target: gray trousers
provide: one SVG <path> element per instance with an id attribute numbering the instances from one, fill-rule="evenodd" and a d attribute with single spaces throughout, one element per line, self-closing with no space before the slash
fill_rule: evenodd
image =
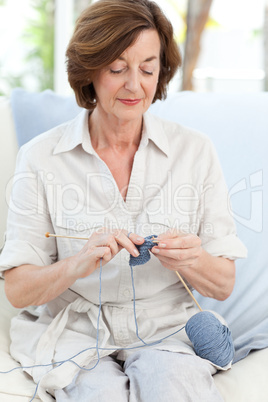
<path id="1" fill-rule="evenodd" d="M 212 376 L 216 371 L 210 363 L 196 356 L 157 350 L 143 350 L 135 353 L 128 358 L 123 364 L 119 364 L 115 359 L 110 356 L 102 358 L 97 366 L 91 371 L 87 371 L 81 370 L 71 384 L 62 390 L 55 390 L 55 398 L 59 402 L 135 402 L 223 402 L 223 399 L 219 393 L 214 383 Z"/>

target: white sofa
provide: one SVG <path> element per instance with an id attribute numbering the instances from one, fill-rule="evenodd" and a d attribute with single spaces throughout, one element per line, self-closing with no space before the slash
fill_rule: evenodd
<path id="1" fill-rule="evenodd" d="M 197 296 L 204 308 L 212 308 L 223 314 L 229 323 L 234 336 L 243 353 L 243 342 L 255 339 L 254 348 L 262 350 L 250 352 L 248 356 L 234 364 L 232 369 L 227 372 L 220 372 L 214 376 L 215 382 L 226 402 L 268 402 L 268 343 L 265 349 L 266 324 L 268 320 L 268 277 L 267 230 L 268 222 L 264 208 L 267 197 L 267 164 L 264 149 L 267 144 L 268 130 L 268 94 L 252 94 L 234 95 L 180 93 L 169 97 L 165 102 L 154 105 L 152 111 L 162 116 L 201 130 L 211 136 L 216 145 L 234 204 L 233 214 L 237 222 L 239 235 L 249 249 L 249 258 L 244 261 L 239 261 L 236 285 L 232 296 L 225 302 L 217 302 Z M 7 209 L 7 200 L 18 147 L 9 98 L 0 98 L 0 161 L 1 165 L 0 188 L 0 240 L 4 237 Z M 29 376 L 19 369 L 7 374 L 0 374 L 0 402 L 22 402 L 30 401 L 35 391 L 35 385 Z M 9 356 L 9 334 L 10 320 L 18 311 L 8 303 L 4 293 L 4 281 L 0 279 L 0 372 L 7 371 L 20 365 Z M 37 396 L 33 400 L 40 400 Z M 252 334 L 251 329 L 256 331 Z"/>

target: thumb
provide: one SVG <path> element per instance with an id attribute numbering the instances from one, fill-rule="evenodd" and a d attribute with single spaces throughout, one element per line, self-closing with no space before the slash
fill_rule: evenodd
<path id="1" fill-rule="evenodd" d="M 103 265 L 111 260 L 113 257 L 110 247 L 104 246 L 100 247 L 96 247 L 94 250 L 94 251 L 91 256 L 97 261 L 99 261 L 101 258 L 103 261 Z"/>

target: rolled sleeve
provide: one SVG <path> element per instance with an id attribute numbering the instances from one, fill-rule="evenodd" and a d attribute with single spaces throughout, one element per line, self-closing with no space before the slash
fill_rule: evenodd
<path id="1" fill-rule="evenodd" d="M 54 239 L 44 237 L 46 232 L 53 232 L 53 228 L 49 214 L 43 180 L 46 173 L 38 170 L 35 166 L 36 157 L 32 151 L 28 153 L 28 148 L 22 147 L 18 154 L 15 174 L 14 174 L 11 194 L 10 198 L 7 225 L 6 239 L 0 255 L 0 272 L 2 277 L 5 270 L 25 264 L 46 265 L 55 262 L 57 254 L 56 243 Z"/>
<path id="2" fill-rule="evenodd" d="M 0 276 L 3 277 L 3 272 L 9 269 L 25 264 L 31 264 L 36 265 L 43 266 L 51 264 L 51 258 L 48 254 L 38 247 L 26 241 L 15 240 L 11 240 L 6 242 L 2 251 L 1 256 Z"/>
<path id="3" fill-rule="evenodd" d="M 206 162 L 207 169 L 204 182 L 203 193 L 199 207 L 200 235 L 203 248 L 209 253 L 214 256 L 221 256 L 233 260 L 247 257 L 247 250 L 241 240 L 237 237 L 236 228 L 233 217 L 231 213 L 230 203 L 228 191 L 217 155 L 213 145 L 209 140 L 206 157 Z"/>
<path id="4" fill-rule="evenodd" d="M 205 250 L 213 256 L 218 257 L 223 257 L 228 259 L 233 260 L 240 258 L 247 258 L 247 250 L 245 246 L 239 238 L 234 234 L 232 234 L 218 239 L 212 240 L 203 246 L 204 250 Z"/>

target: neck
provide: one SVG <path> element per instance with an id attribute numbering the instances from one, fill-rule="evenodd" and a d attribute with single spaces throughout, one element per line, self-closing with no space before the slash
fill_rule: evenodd
<path id="1" fill-rule="evenodd" d="M 91 138 L 92 145 L 95 150 L 98 149 L 107 147 L 112 148 L 126 149 L 134 146 L 138 147 L 141 138 L 142 126 L 142 118 L 129 121 L 124 121 L 114 118 L 114 116 L 104 116 L 100 113 L 97 107 L 90 116 L 89 121 L 89 130 Z"/>

